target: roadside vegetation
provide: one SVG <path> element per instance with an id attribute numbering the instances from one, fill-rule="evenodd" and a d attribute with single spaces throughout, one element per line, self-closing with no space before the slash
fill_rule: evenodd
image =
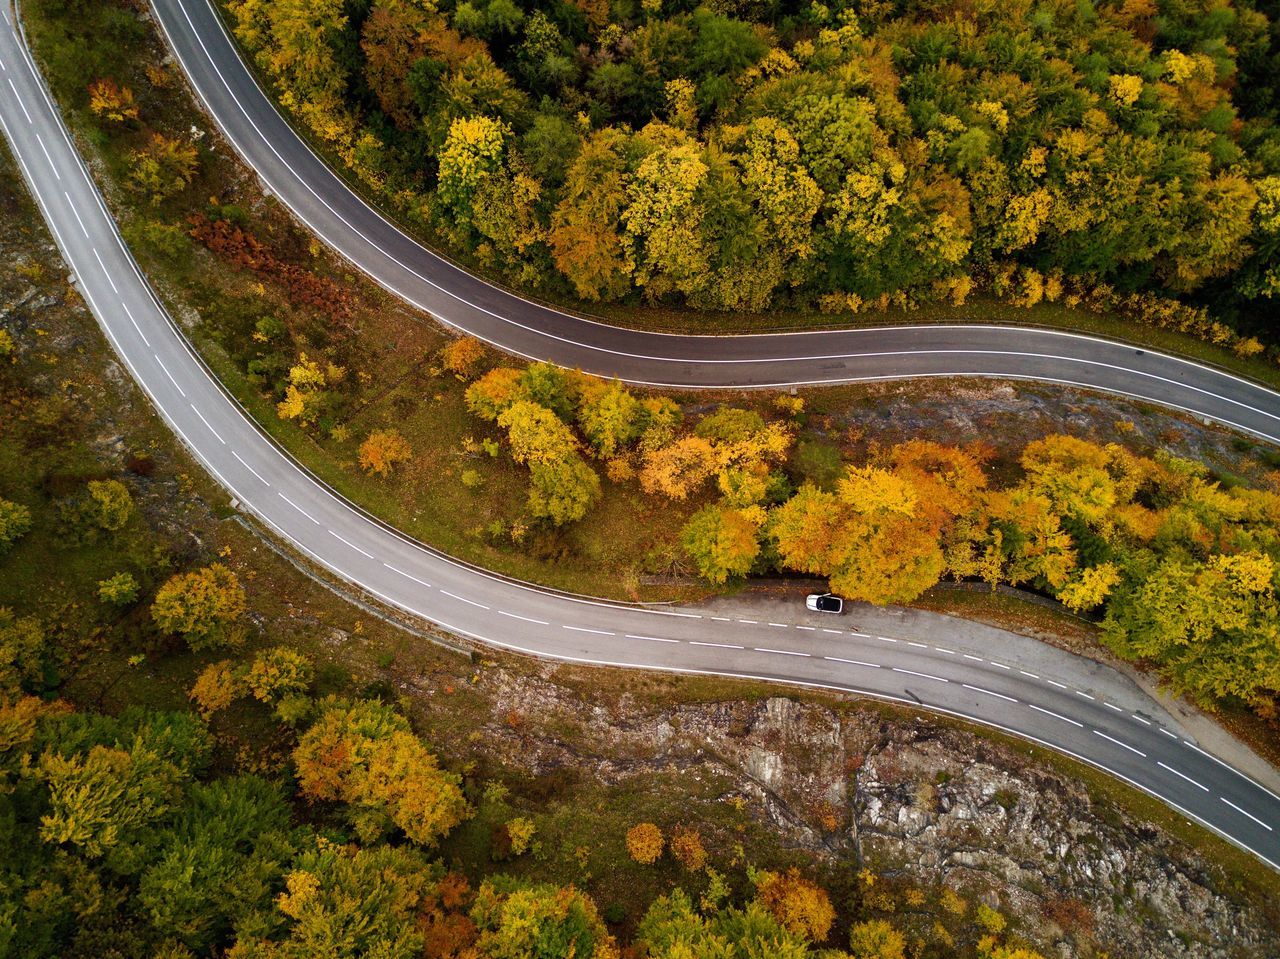
<path id="1" fill-rule="evenodd" d="M 965 300 L 979 290 L 1021 307 L 1060 301 L 1189 332 L 1249 355 L 1263 349 L 1248 333 L 1271 331 L 1267 305 L 1276 288 L 1280 186 L 1270 23 L 1253 4 L 1104 4 L 1081 9 L 1066 3 L 811 5 L 435 0 L 227 0 L 233 29 L 298 121 L 362 186 L 451 251 L 527 290 L 594 301 L 640 300 L 746 312 L 797 306 L 844 313 Z M 1242 337 L 1198 308 L 1205 304 L 1247 332 Z"/>
<path id="2" fill-rule="evenodd" d="M 688 573 L 717 589 L 772 570 L 824 576 L 846 597 L 877 603 L 911 603 L 944 577 L 1027 586 L 1101 619 L 1103 640 L 1122 657 L 1158 667 L 1173 684 L 1208 705 L 1246 704 L 1269 720 L 1280 678 L 1275 631 L 1278 500 L 1266 450 L 1259 451 L 1254 487 L 1160 451 L 1051 435 L 1015 449 L 913 440 L 886 447 L 837 426 L 841 391 L 828 391 L 813 409 L 799 396 L 760 397 L 729 403 L 645 394 L 544 365 L 501 367 L 479 343 L 432 334 L 335 269 L 269 207 L 251 212 L 235 203 L 236 173 L 175 110 L 177 78 L 144 56 L 149 37 L 128 8 L 101 7 L 89 23 L 49 11 L 37 1 L 33 35 L 124 187 L 113 192 L 125 211 L 126 233 L 170 288 L 180 287 L 174 314 L 200 310 L 195 334 L 217 371 L 253 413 L 330 482 L 411 533 L 487 566 L 572 589 L 652 597 L 646 578 L 686 584 L 664 594 L 695 595 Z"/>
<path id="3" fill-rule="evenodd" d="M 0 270 L 0 401 L 11 412 L 0 429 L 0 833 L 0 957 L 379 957 L 385 959 L 484 959 L 730 956 L 1031 959 L 1036 926 L 974 885 L 917 885 L 877 873 L 870 862 L 836 871 L 778 843 L 742 802 L 725 802 L 716 787 L 642 779 L 625 789 L 553 774 L 537 778 L 484 759 L 483 723 L 497 706 L 467 688 L 498 664 L 445 654 L 361 614 L 281 561 L 237 520 L 218 517 L 225 496 L 199 474 L 120 370 L 75 293 L 35 263 L 49 245 L 33 206 L 16 192 L 13 167 L 4 165 L 10 186 L 0 189 L 7 248 L 19 251 L 15 269 Z M 669 681 L 665 699 L 760 695 L 741 683 L 683 689 Z M 391 677 L 411 674 L 439 681 L 439 698 L 397 696 Z"/>

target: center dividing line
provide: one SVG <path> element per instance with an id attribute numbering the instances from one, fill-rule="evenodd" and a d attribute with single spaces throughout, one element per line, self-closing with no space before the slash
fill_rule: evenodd
<path id="1" fill-rule="evenodd" d="M 11 78 L 8 81 L 15 98 L 19 104 L 29 124 L 33 122 L 29 113 Z"/>
<path id="2" fill-rule="evenodd" d="M 119 292 L 110 273 L 107 269 L 96 248 L 93 248 L 94 255 L 108 282 L 115 293 L 119 296 Z"/>
<path id="3" fill-rule="evenodd" d="M 1225 803 L 1234 809 L 1269 831 L 1273 831 L 1272 827 L 1268 824 L 1224 797 L 1219 797 Z"/>
<path id="4" fill-rule="evenodd" d="M 1011 668 L 1010 666 L 994 661 L 990 661 L 990 665 L 994 666 L 1001 669 L 1010 670 Z"/>
<path id="5" fill-rule="evenodd" d="M 327 531 L 337 539 L 368 558 L 373 559 L 373 555 L 346 539 L 331 529 Z"/>
<path id="6" fill-rule="evenodd" d="M 1020 673 L 1031 678 L 1039 680 L 1041 678 L 1037 675 L 1029 672 L 1025 670 L 1019 670 Z"/>
<path id="7" fill-rule="evenodd" d="M 714 621 L 727 622 L 731 622 L 731 618 L 727 617 L 721 617 L 713 616 L 709 617 Z"/>
<path id="8" fill-rule="evenodd" d="M 711 647 L 733 649 L 744 649 L 745 647 L 738 645 L 722 643 L 699 641 L 690 641 L 690 645 Z"/>
<path id="9" fill-rule="evenodd" d="M 1109 703 L 1105 702 L 1103 704 L 1104 706 L 1117 712 L 1124 713 L 1124 710 L 1119 707 Z"/>
<path id="10" fill-rule="evenodd" d="M 562 625 L 562 628 L 567 630 L 609 636 L 616 636 L 614 632 L 590 628 L 578 627 L 570 625 Z"/>
<path id="11" fill-rule="evenodd" d="M 823 656 L 825 660 L 873 668 L 881 668 L 880 664 L 829 656 Z"/>
<path id="12" fill-rule="evenodd" d="M 829 634 L 842 635 L 842 631 L 837 629 L 823 628 L 822 631 Z"/>
<path id="13" fill-rule="evenodd" d="M 1051 716 L 1062 721 L 1069 723 L 1079 728 L 1083 728 L 1083 723 L 1077 721 L 1047 709 L 1032 704 L 1028 704 L 1030 708 L 1037 711 Z"/>
<path id="14" fill-rule="evenodd" d="M 666 643 L 679 643 L 679 640 L 631 634 L 625 634 L 625 638 L 639 640 Z"/>
<path id="15" fill-rule="evenodd" d="M 803 652 L 780 650 L 768 648 L 757 648 L 753 650 L 764 653 L 810 658 L 811 654 Z"/>
<path id="16" fill-rule="evenodd" d="M 816 629 L 815 627 L 803 625 L 797 625 L 793 628 L 800 630 L 811 631 L 815 631 Z"/>
<path id="17" fill-rule="evenodd" d="M 243 459 L 237 451 L 232 450 L 233 456 L 247 469 L 262 482 L 269 487 L 270 483 L 263 477 L 247 462 Z"/>
<path id="18" fill-rule="evenodd" d="M 919 648 L 929 648 L 927 644 L 913 641 L 907 641 L 908 645 Z"/>
<path id="19" fill-rule="evenodd" d="M 453 593 L 443 589 L 439 592 L 454 599 L 482 609 L 488 610 L 490 607 L 484 605 Z"/>
<path id="20" fill-rule="evenodd" d="M 1078 695 L 1093 701 L 1096 701 L 1095 697 L 1091 695 L 1078 690 L 1075 690 L 1076 695 Z"/>
<path id="21" fill-rule="evenodd" d="M 288 504 L 316 525 L 320 525 L 319 521 L 300 506 L 284 494 L 278 491 L 278 495 Z M 384 566 L 388 565 L 384 563 Z M 399 572 L 399 570 L 393 570 Z"/>
<path id="22" fill-rule="evenodd" d="M 754 625 L 758 624 L 758 621 L 749 620 L 745 619 L 739 619 L 738 622 L 742 624 Z"/>
<path id="23" fill-rule="evenodd" d="M 769 622 L 768 625 L 772 627 L 781 628 L 789 628 L 789 624 L 785 624 L 773 622 Z"/>
<path id="24" fill-rule="evenodd" d="M 384 567 L 428 589 L 432 588 L 431 584 L 411 574 L 397 568 L 387 563 L 383 562 Z"/>
<path id="25" fill-rule="evenodd" d="M 985 661 L 980 657 L 969 654 L 963 654 L 964 658 L 974 661 L 981 662 Z"/>
<path id="26" fill-rule="evenodd" d="M 938 652 L 950 655 L 956 655 L 955 651 L 946 648 L 940 647 L 934 647 L 934 649 Z"/>
<path id="27" fill-rule="evenodd" d="M 50 168 L 54 174 L 56 179 L 61 181 L 61 177 L 45 145 L 43 140 L 38 133 L 35 136 L 48 162 Z"/>
<path id="28" fill-rule="evenodd" d="M 864 633 L 855 631 L 850 631 L 849 635 L 856 637 L 863 638 L 871 638 L 869 634 Z"/>
<path id="29" fill-rule="evenodd" d="M 950 681 L 947 679 L 929 674 L 926 674 L 898 667 L 892 667 L 893 671 L 901 673 L 946 683 Z"/>
<path id="30" fill-rule="evenodd" d="M 549 625 L 548 622 L 539 620 L 502 610 L 498 610 L 499 615 L 539 625 Z"/>
<path id="31" fill-rule="evenodd" d="M 126 303 L 122 300 L 120 304 L 141 338 L 145 346 L 150 349 L 151 345 L 145 334 L 128 307 Z"/>
<path id="32" fill-rule="evenodd" d="M 1273 798 L 1280 802 L 1280 796 L 1255 781 L 1229 764 L 1202 749 L 1189 740 L 1180 740 L 1187 746 L 1248 782 L 1257 788 L 1265 792 Z"/>
<path id="33" fill-rule="evenodd" d="M 1149 726 L 1153 724 L 1148 720 L 1135 713 L 1131 714 L 1131 718 L 1143 724 Z"/>
<path id="34" fill-rule="evenodd" d="M 191 408 L 215 437 L 224 445 L 226 445 L 224 440 L 212 426 L 202 413 L 194 404 L 190 404 Z"/>
<path id="35" fill-rule="evenodd" d="M 1178 737 L 1173 733 L 1161 727 L 1159 731 L 1167 736 L 1176 740 Z M 1150 725 L 1150 723 L 1147 724 Z"/>
<path id="36" fill-rule="evenodd" d="M 1147 754 L 1123 742 L 1100 731 L 1095 729 L 1094 734 L 1099 736 L 1136 754 L 1145 758 Z"/>
<path id="37" fill-rule="evenodd" d="M 85 238 L 89 240 L 89 234 L 74 204 L 71 200 L 68 193 L 64 190 L 64 197 L 67 201 L 67 203 L 79 225 Z"/>
<path id="38" fill-rule="evenodd" d="M 1210 791 L 1208 788 L 1197 781 L 1159 760 L 1156 764 L 1200 789 L 1206 792 Z"/>
<path id="39" fill-rule="evenodd" d="M 1064 689 L 1070 688 L 1064 684 L 1058 682 L 1051 679 L 1045 680 L 1052 685 L 1059 688 Z"/>
<path id="40" fill-rule="evenodd" d="M 183 398 L 187 398 L 185 392 L 160 358 L 158 354 L 153 354 L 153 357 L 162 370 L 170 380 Z"/>
<path id="41" fill-rule="evenodd" d="M 891 643 L 898 643 L 899 641 L 897 639 L 881 636 L 877 637 L 880 641 Z"/>
<path id="42" fill-rule="evenodd" d="M 961 684 L 964 688 L 1015 703 L 1019 701 L 1013 697 L 1002 694 L 978 687 L 967 684 Z"/>

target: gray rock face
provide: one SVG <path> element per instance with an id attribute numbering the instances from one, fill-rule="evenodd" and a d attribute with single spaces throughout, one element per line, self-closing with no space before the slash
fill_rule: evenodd
<path id="1" fill-rule="evenodd" d="M 924 717 L 889 721 L 879 711 L 853 703 L 830 706 L 783 698 L 648 708 L 626 696 L 609 707 L 586 703 L 550 679 L 551 667 L 541 678 L 486 671 L 496 718 L 512 709 L 562 731 L 570 724 L 589 731 L 582 742 L 540 736 L 532 724 L 518 736 L 499 721 L 486 727 L 486 739 L 509 740 L 501 761 L 541 774 L 567 765 L 611 783 L 646 773 L 676 770 L 700 781 L 725 780 L 734 786 L 722 799 L 743 798 L 789 844 L 814 854 L 835 874 L 866 868 L 901 888 L 952 889 L 971 902 L 983 902 L 1023 919 L 1018 931 L 1051 957 L 1202 957 L 1206 959 L 1274 959 L 1280 952 L 1275 910 L 1262 916 L 1246 896 L 1184 843 L 1091 795 L 1084 784 L 1016 750 Z"/>

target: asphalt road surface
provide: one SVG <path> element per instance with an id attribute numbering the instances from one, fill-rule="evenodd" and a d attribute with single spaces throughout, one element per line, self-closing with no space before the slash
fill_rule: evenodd
<path id="1" fill-rule="evenodd" d="M 440 555 L 379 524 L 327 489 L 267 438 L 212 378 L 152 293 L 121 240 L 16 32 L 11 11 L 0 8 L 0 125 L 83 295 L 121 359 L 178 436 L 241 504 L 312 560 L 385 602 L 480 643 L 565 661 L 751 678 L 860 694 L 929 709 L 993 726 L 1090 763 L 1159 798 L 1280 870 L 1280 798 L 1201 749 L 1157 705 L 1138 706 L 1123 695 L 1124 682 L 1096 665 L 1044 646 L 1032 661 L 1013 649 L 963 645 L 942 630 L 879 632 L 859 630 L 857 616 L 831 617 L 796 609 L 778 617 L 718 614 L 715 609 L 652 609 L 570 597 L 500 578 Z"/>
<path id="2" fill-rule="evenodd" d="M 757 387 L 961 375 L 1004 377 L 1069 384 L 1136 398 L 1194 414 L 1280 443 L 1280 395 L 1254 383 L 1189 361 L 1111 341 L 1056 331 L 980 325 L 926 326 L 743 336 L 680 336 L 621 329 L 530 302 L 474 276 L 418 244 L 363 201 L 303 142 L 259 88 L 208 0 L 153 0 L 153 9 L 193 87 L 226 137 L 268 188 L 321 239 L 395 295 L 444 322 L 516 355 L 640 384 L 686 387 Z"/>

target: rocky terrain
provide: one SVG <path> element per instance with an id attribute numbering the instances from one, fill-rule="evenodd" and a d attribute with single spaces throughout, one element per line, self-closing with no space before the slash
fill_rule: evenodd
<path id="1" fill-rule="evenodd" d="M 540 677 L 496 668 L 482 671 L 478 691 L 492 703 L 492 720 L 483 727 L 484 747 L 493 761 L 541 775 L 566 766 L 591 771 L 606 783 L 619 784 L 657 771 L 678 771 L 683 781 L 726 783 L 720 802 L 741 802 L 792 845 L 822 860 L 831 875 L 869 869 L 889 885 L 935 891 L 949 887 L 970 902 L 981 902 L 1034 923 L 1019 930 L 1050 955 L 1068 957 L 1275 957 L 1280 951 L 1276 915 L 1259 915 L 1222 876 L 1180 841 L 1092 796 L 1085 785 L 1004 745 L 921 716 L 901 722 L 855 702 L 812 703 L 784 697 L 660 708 L 626 693 L 611 703 L 586 699 L 557 680 L 551 666 Z M 525 718 L 518 726 L 508 720 L 514 711 Z"/>

